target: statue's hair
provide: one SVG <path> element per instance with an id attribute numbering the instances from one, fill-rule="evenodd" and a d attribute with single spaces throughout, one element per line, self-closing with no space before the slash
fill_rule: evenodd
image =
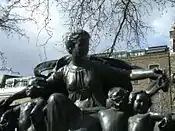
<path id="1" fill-rule="evenodd" d="M 124 100 L 124 104 L 126 102 L 128 102 L 128 91 L 120 87 L 115 87 L 111 89 L 110 89 L 108 93 L 108 98 L 106 102 L 106 106 L 109 107 L 116 107 L 116 103 L 117 103 L 122 100 Z"/>
<path id="2" fill-rule="evenodd" d="M 132 103 L 129 103 L 133 105 L 135 100 L 136 100 L 137 95 L 145 95 L 148 99 L 148 103 L 150 108 L 152 104 L 151 97 L 148 95 L 150 94 L 148 94 L 144 91 L 137 91 L 135 92 L 131 92 L 129 98 L 130 98 L 130 102 Z"/>
<path id="3" fill-rule="evenodd" d="M 148 95 L 150 94 L 148 94 L 144 91 L 140 91 L 136 93 L 138 94 L 134 97 L 136 98 L 137 95 L 143 95 L 147 97 L 149 106 L 150 108 L 152 104 L 151 97 Z"/>
<path id="4" fill-rule="evenodd" d="M 135 100 L 138 93 L 138 91 L 136 92 L 131 92 L 129 95 L 129 99 L 131 100 L 128 100 L 132 103 L 129 103 L 133 105 Z"/>
<path id="5" fill-rule="evenodd" d="M 85 40 L 85 41 L 89 39 L 90 39 L 90 35 L 87 31 L 80 29 L 79 29 L 76 31 L 67 33 L 67 34 L 64 39 L 66 48 L 69 53 L 72 54 L 72 51 L 75 46 L 77 43 L 78 42 L 81 40 Z"/>
<path id="6" fill-rule="evenodd" d="M 115 95 L 113 94 L 118 95 L 128 95 L 128 91 L 120 87 L 113 87 L 115 88 L 111 88 L 108 93 L 108 97 L 113 97 Z"/>

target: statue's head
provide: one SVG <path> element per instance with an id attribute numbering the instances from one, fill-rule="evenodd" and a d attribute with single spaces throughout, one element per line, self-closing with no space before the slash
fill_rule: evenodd
<path id="1" fill-rule="evenodd" d="M 122 88 L 118 87 L 113 87 L 115 88 L 110 89 L 108 93 L 108 97 L 106 105 L 108 107 L 114 107 L 120 109 L 124 109 L 124 107 L 126 107 L 128 103 L 128 91 Z"/>
<path id="2" fill-rule="evenodd" d="M 132 105 L 133 105 L 137 95 L 137 92 L 131 92 L 129 95 L 129 104 Z"/>
<path id="3" fill-rule="evenodd" d="M 80 56 L 86 56 L 88 54 L 89 48 L 89 44 L 90 36 L 88 32 L 84 30 L 78 30 L 72 33 L 67 34 L 67 36 L 65 38 L 65 43 L 67 51 L 71 54 L 76 51 L 76 55 L 77 54 Z"/>
<path id="4" fill-rule="evenodd" d="M 136 95 L 135 100 L 133 105 L 133 109 L 135 113 L 137 113 L 142 114 L 147 112 L 150 107 L 152 103 L 151 104 L 151 99 L 148 94 L 145 93 L 147 92 L 142 91 L 140 92 Z"/>

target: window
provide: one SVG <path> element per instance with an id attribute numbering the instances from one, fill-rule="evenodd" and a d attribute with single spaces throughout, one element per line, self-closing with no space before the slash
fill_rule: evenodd
<path id="1" fill-rule="evenodd" d="M 149 69 L 152 69 L 159 68 L 159 64 L 151 64 L 153 65 L 149 65 Z M 149 83 L 153 82 L 153 80 L 149 79 L 148 82 Z"/>
<path id="2" fill-rule="evenodd" d="M 19 81 L 15 83 L 14 87 L 20 87 L 20 81 Z"/>
<path id="3" fill-rule="evenodd" d="M 6 84 L 6 88 L 11 87 L 13 87 L 13 81 L 8 81 Z"/>
<path id="4" fill-rule="evenodd" d="M 127 53 L 125 53 L 121 55 L 123 56 L 121 57 L 125 57 L 123 58 L 127 57 Z"/>
<path id="5" fill-rule="evenodd" d="M 136 85 L 139 84 L 139 80 L 136 80 L 132 81 L 132 84 Z"/>
<path id="6" fill-rule="evenodd" d="M 27 80 L 23 80 L 21 84 L 21 86 L 28 86 L 28 81 Z"/>
<path id="7" fill-rule="evenodd" d="M 153 64 L 155 65 L 149 65 L 149 69 L 152 69 L 159 68 L 159 65 L 157 64 Z"/>
<path id="8" fill-rule="evenodd" d="M 111 55 L 113 56 L 110 56 L 110 58 L 115 58 L 115 55 Z"/>
<path id="9" fill-rule="evenodd" d="M 117 54 L 117 56 L 116 54 L 117 58 L 121 58 L 121 54 Z"/>
<path id="10" fill-rule="evenodd" d="M 20 81 L 15 79 L 14 82 L 14 87 L 19 87 L 20 85 Z"/>
<path id="11" fill-rule="evenodd" d="M 145 52 L 141 52 L 141 55 L 145 55 Z"/>

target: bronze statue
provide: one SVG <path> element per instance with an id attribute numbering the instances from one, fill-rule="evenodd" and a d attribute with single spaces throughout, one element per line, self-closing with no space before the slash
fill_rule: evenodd
<path id="1" fill-rule="evenodd" d="M 75 122 L 76 117 L 77 119 L 81 113 L 80 109 L 84 110 L 84 108 L 97 107 L 104 107 L 106 103 L 105 104 L 106 99 L 104 96 L 102 87 L 101 82 L 106 81 L 114 87 L 119 85 L 120 81 L 123 84 L 125 80 L 128 81 L 138 79 L 142 79 L 150 77 L 155 77 L 159 76 L 152 70 L 131 70 L 133 71 L 127 70 L 122 70 L 118 68 L 114 68 L 107 65 L 89 60 L 87 56 L 89 48 L 89 43 L 90 35 L 86 31 L 80 30 L 69 35 L 66 43 L 66 47 L 69 53 L 72 54 L 72 61 L 67 65 L 61 68 L 47 80 L 51 83 L 55 81 L 62 81 L 63 78 L 67 86 L 68 93 L 69 93 L 68 97 L 69 99 L 61 94 L 54 94 L 49 97 L 47 108 L 48 130 L 53 131 L 59 129 L 67 130 L 70 122 L 71 124 L 72 118 Z M 57 118 L 54 114 L 63 114 L 66 116 L 57 115 Z M 57 121 L 58 125 L 53 123 Z M 71 113 L 73 110 L 74 114 Z"/>
<path id="2" fill-rule="evenodd" d="M 32 87 L 34 88 L 27 89 L 15 94 L 7 99 L 1 102 L 1 105 L 9 105 L 13 100 L 21 98 L 28 96 L 35 98 L 39 97 L 46 101 L 48 99 L 46 107 L 47 117 L 47 131 L 59 131 L 67 130 L 70 128 L 74 129 L 78 128 L 75 123 L 79 122 L 84 112 L 89 112 L 89 116 L 94 120 L 86 124 L 82 123 L 82 125 L 86 125 L 83 128 L 93 127 L 94 123 L 99 123 L 97 113 L 100 109 L 106 107 L 106 99 L 105 94 L 110 88 L 115 87 L 120 87 L 129 91 L 133 91 L 130 85 L 130 80 L 135 80 L 149 78 L 156 79 L 161 74 L 161 70 L 152 70 L 140 69 L 126 70 L 119 68 L 115 68 L 113 67 L 98 61 L 92 60 L 87 56 L 89 49 L 89 44 L 90 34 L 83 30 L 79 30 L 68 35 L 65 44 L 68 51 L 72 56 L 70 62 L 54 71 L 42 84 L 39 83 Z M 35 108 L 36 110 L 32 112 L 35 114 L 39 108 Z M 42 103 L 37 105 L 44 108 Z"/>

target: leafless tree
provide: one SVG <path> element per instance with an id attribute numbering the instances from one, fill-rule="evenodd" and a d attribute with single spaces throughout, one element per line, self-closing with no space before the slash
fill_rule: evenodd
<path id="1" fill-rule="evenodd" d="M 57 0 L 59 9 L 60 9 L 69 16 L 68 25 L 70 29 L 71 30 L 77 28 L 89 28 L 95 40 L 99 41 L 103 35 L 110 37 L 112 36 L 113 42 L 112 42 L 107 50 L 109 53 L 109 57 L 115 49 L 117 43 L 122 43 L 132 48 L 134 46 L 140 46 L 144 39 L 147 32 L 151 28 L 148 24 L 146 19 L 152 12 L 155 9 L 162 11 L 167 8 L 171 6 L 174 7 L 175 1 L 171 0 L 116 0 Z"/>
<path id="2" fill-rule="evenodd" d="M 169 7 L 174 7 L 175 1 L 173 0 L 33 0 L 9 0 L 8 6 L 3 7 L 2 5 L 1 8 L 2 15 L 0 18 L 0 28 L 6 31 L 11 32 L 15 32 L 23 36 L 25 32 L 19 28 L 18 23 L 28 21 L 28 20 L 36 22 L 33 16 L 37 14 L 36 12 L 42 7 L 43 9 L 39 15 L 43 15 L 45 17 L 43 27 L 39 32 L 39 35 L 43 29 L 46 31 L 49 37 L 43 45 L 45 45 L 52 36 L 53 34 L 52 30 L 48 27 L 50 20 L 51 20 L 49 16 L 50 12 L 50 6 L 56 5 L 58 8 L 68 19 L 65 23 L 69 27 L 70 31 L 79 28 L 84 28 L 89 30 L 95 43 L 99 43 L 102 37 L 106 36 L 107 37 L 113 39 L 113 41 L 106 50 L 109 52 L 109 57 L 113 53 L 118 43 L 122 43 L 130 47 L 136 46 L 140 46 L 144 40 L 146 32 L 151 28 L 148 24 L 146 18 L 151 14 L 154 9 L 158 9 L 161 11 Z M 23 17 L 17 14 L 13 14 L 13 10 L 17 8 L 22 8 L 26 9 L 31 12 L 27 17 Z"/>
<path id="3" fill-rule="evenodd" d="M 9 72 L 7 73 L 19 75 L 20 73 L 15 71 L 11 68 L 8 67 L 7 63 L 7 59 L 4 54 L 4 52 L 0 51 L 0 72 Z"/>
<path id="4" fill-rule="evenodd" d="M 49 0 L 8 0 L 3 0 L 5 1 L 4 3 L 0 2 L 0 30 L 5 32 L 9 37 L 9 35 L 12 36 L 13 34 L 17 34 L 17 36 L 26 38 L 29 40 L 28 34 L 27 34 L 25 29 L 20 25 L 27 22 L 30 22 L 35 23 L 39 30 L 37 36 L 37 40 L 36 45 L 37 47 L 41 47 L 43 49 L 45 57 L 46 60 L 47 58 L 45 50 L 45 47 L 44 47 L 52 37 L 53 34 L 51 29 L 49 25 L 50 19 L 50 4 Z M 41 31 L 45 31 L 46 32 L 48 37 L 46 39 L 43 43 L 40 43 L 38 44 L 40 34 L 43 32 Z M 43 18 L 42 20 L 37 18 L 37 17 L 41 17 Z M 40 27 L 37 26 L 41 25 L 40 26 Z"/>
<path id="5" fill-rule="evenodd" d="M 1 30 L 6 32 L 9 36 L 10 35 L 14 33 L 18 34 L 19 36 L 23 36 L 27 37 L 26 33 L 24 29 L 20 27 L 20 24 L 27 22 L 32 22 L 36 24 L 36 26 L 38 22 L 42 20 L 41 19 L 37 20 L 36 17 L 40 16 L 44 17 L 43 22 L 41 22 L 43 26 L 39 28 L 41 28 L 38 33 L 38 37 L 42 31 L 45 30 L 49 37 L 43 45 L 48 42 L 48 41 L 52 36 L 52 32 L 48 24 L 49 24 L 50 20 L 49 15 L 50 11 L 49 0 L 35 0 L 37 1 L 29 0 L 6 0 L 6 3 L 0 5 L 0 28 Z M 28 13 L 27 15 L 24 13 Z"/>

